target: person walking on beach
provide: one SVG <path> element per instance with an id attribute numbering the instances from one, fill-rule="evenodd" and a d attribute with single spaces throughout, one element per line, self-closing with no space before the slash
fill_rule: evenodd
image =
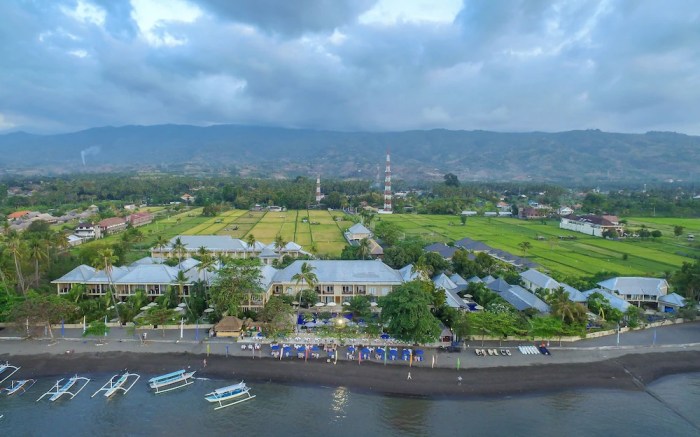
<path id="1" fill-rule="evenodd" d="M 142 338 L 143 336 L 143 344 L 146 344 L 147 334 L 148 333 L 144 332 Z"/>
<path id="2" fill-rule="evenodd" d="M 206 368 L 207 366 L 207 362 L 206 358 L 204 359 L 203 360 L 203 367 Z"/>
<path id="3" fill-rule="evenodd" d="M 407 376 L 407 380 L 411 380 L 412 379 L 411 374 L 411 372 L 409 371 Z"/>

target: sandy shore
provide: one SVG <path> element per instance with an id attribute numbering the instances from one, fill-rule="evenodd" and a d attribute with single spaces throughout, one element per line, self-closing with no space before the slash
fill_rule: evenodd
<path id="1" fill-rule="evenodd" d="M 226 379 L 244 379 L 251 383 L 270 382 L 288 384 L 303 384 L 327 386 L 344 386 L 355 390 L 409 396 L 446 397 L 495 396 L 586 388 L 602 388 L 640 390 L 647 384 L 663 376 L 700 371 L 700 351 L 648 352 L 640 354 L 630 354 L 595 362 L 460 369 L 398 366 L 372 362 L 363 363 L 340 361 L 335 365 L 324 360 L 306 362 L 299 360 L 280 361 L 269 358 L 232 357 L 183 353 L 90 352 L 68 354 L 0 355 L 0 360 L 23 366 L 17 378 L 31 378 L 62 376 L 77 373 L 110 373 L 126 369 L 151 374 L 165 373 L 180 368 L 198 369 L 198 376 Z M 205 357 L 208 365 L 202 368 Z M 412 379 L 407 379 L 409 371 Z"/>

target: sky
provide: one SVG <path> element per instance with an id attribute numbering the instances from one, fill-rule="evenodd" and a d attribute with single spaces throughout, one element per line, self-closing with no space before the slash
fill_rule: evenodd
<path id="1" fill-rule="evenodd" d="M 0 0 L 0 134 L 20 130 L 37 133 L 61 133 L 102 126 L 170 124 L 236 124 L 351 131 L 390 131 L 437 128 L 515 132 L 597 129 L 616 132 L 672 131 L 700 135 L 700 6 L 696 0 L 293 0 Z"/>

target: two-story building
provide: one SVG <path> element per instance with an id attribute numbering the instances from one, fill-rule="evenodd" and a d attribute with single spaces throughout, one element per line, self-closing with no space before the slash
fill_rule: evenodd
<path id="1" fill-rule="evenodd" d="M 96 224 L 83 222 L 78 224 L 74 231 L 74 235 L 84 240 L 84 241 L 88 240 L 97 239 L 101 238 L 102 232 L 100 226 Z"/>
<path id="2" fill-rule="evenodd" d="M 98 224 L 101 230 L 102 235 L 108 235 L 124 230 L 127 226 L 127 222 L 124 218 L 120 217 L 112 217 L 100 221 Z"/>

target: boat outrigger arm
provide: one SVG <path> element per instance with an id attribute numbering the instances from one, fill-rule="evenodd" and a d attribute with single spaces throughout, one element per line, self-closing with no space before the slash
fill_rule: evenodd
<path id="1" fill-rule="evenodd" d="M 184 387 L 193 383 L 194 381 L 194 375 L 196 371 L 187 372 L 183 369 L 178 371 L 162 375 L 152 378 L 148 381 L 149 387 L 154 390 L 154 394 L 162 393 Z"/>
<path id="2" fill-rule="evenodd" d="M 0 364 L 0 384 L 9 378 L 20 369 L 20 367 L 11 365 L 7 362 L 3 364 Z M 10 372 L 8 373 L 5 375 L 6 372 Z"/>
<path id="3" fill-rule="evenodd" d="M 24 394 L 28 389 L 36 383 L 36 379 L 30 379 L 26 380 L 16 380 L 12 381 L 10 386 L 2 390 L 7 392 L 7 396 L 10 396 L 16 393 L 21 392 L 20 394 Z"/>
<path id="4" fill-rule="evenodd" d="M 51 394 L 50 401 L 54 401 L 58 399 L 65 394 L 69 394 L 72 400 L 91 380 L 88 378 L 76 376 L 72 377 L 66 382 L 62 386 L 61 383 L 64 379 L 58 380 L 50 390 L 45 393 L 39 398 L 38 397 L 37 402 L 46 396 Z M 79 389 L 74 392 L 70 391 L 72 387 L 77 384 L 81 384 Z"/>
<path id="5" fill-rule="evenodd" d="M 132 388 L 139 379 L 140 375 L 133 373 L 126 372 L 124 373 L 115 375 L 91 396 L 92 398 L 104 390 L 104 397 L 109 397 L 120 390 L 125 394 Z"/>

